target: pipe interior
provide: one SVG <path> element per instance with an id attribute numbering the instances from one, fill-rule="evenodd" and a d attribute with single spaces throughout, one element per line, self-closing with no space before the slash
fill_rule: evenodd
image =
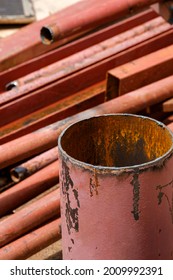
<path id="1" fill-rule="evenodd" d="M 168 130 L 158 122 L 151 119 L 140 116 L 126 115 L 106 115 L 81 121 L 69 127 L 62 136 L 61 141 L 61 148 L 70 156 L 78 160 L 95 166 L 116 167 L 123 167 L 143 164 L 154 160 L 162 156 L 172 148 L 172 135 L 169 130 Z"/>
<path id="2" fill-rule="evenodd" d="M 43 43 L 46 44 L 51 44 L 53 41 L 53 36 L 51 30 L 47 27 L 42 27 L 40 33 L 41 38 Z"/>

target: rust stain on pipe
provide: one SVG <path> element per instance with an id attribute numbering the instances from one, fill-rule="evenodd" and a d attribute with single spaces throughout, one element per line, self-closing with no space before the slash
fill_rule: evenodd
<path id="1" fill-rule="evenodd" d="M 105 115 L 84 119 L 69 126 L 62 132 L 58 140 L 60 167 L 61 211 L 62 227 L 62 237 L 63 259 L 166 259 L 172 259 L 173 239 L 173 211 L 172 207 L 173 191 L 173 134 L 165 125 L 153 119 L 147 117 L 127 114 L 115 114 L 113 115 Z M 89 225 L 85 222 L 90 220 Z M 106 236 L 109 231 L 109 238 Z"/>
<path id="2" fill-rule="evenodd" d="M 5 246 L 0 249 L 0 260 L 23 260 L 28 258 L 43 249 L 50 245 L 61 238 L 61 220 L 59 219 L 55 219 L 54 221 L 50 222 L 43 226 L 21 237 Z"/>
<path id="3" fill-rule="evenodd" d="M 22 209 L 18 211 L 14 214 L 6 218 L 0 222 L 0 248 L 23 235 L 34 229 L 49 220 L 59 216 L 60 214 L 59 188 L 58 190 L 52 191 L 51 193 L 36 201 Z"/>

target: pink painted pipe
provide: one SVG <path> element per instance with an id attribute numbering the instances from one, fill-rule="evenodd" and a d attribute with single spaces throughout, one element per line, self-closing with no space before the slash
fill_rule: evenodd
<path id="1" fill-rule="evenodd" d="M 173 134 L 165 125 L 151 118 L 128 114 L 117 114 L 113 115 L 104 115 L 83 120 L 71 125 L 62 132 L 59 138 L 60 178 L 61 182 L 61 201 L 62 237 L 63 259 L 70 259 L 173 259 L 173 210 L 172 206 L 173 196 Z"/>

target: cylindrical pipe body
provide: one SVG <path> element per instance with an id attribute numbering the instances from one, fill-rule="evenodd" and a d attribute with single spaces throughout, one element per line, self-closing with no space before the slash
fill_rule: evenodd
<path id="1" fill-rule="evenodd" d="M 107 0 L 106 2 L 103 0 L 98 1 L 92 0 L 89 1 L 85 0 L 78 3 L 63 10 L 57 14 L 57 21 L 51 23 L 47 26 L 44 26 L 41 30 L 41 34 L 42 42 L 46 44 L 50 44 L 57 40 L 62 39 L 69 36 L 86 32 L 104 24 L 109 22 L 114 21 L 123 16 L 127 14 L 130 14 L 134 12 L 138 9 L 148 6 L 159 1 L 155 0 L 136 0 L 126 1 L 128 0 L 117 1 Z"/>
<path id="2" fill-rule="evenodd" d="M 58 217 L 60 214 L 60 206 L 59 189 L 57 189 L 29 205 L 18 211 L 13 215 L 10 216 L 6 218 L 0 222 L 0 248 L 5 245 L 36 228 L 37 227 L 54 218 Z"/>
<path id="3" fill-rule="evenodd" d="M 59 218 L 31 232 L 12 242 L 5 246 L 0 249 L 0 260 L 22 260 L 28 258 L 53 243 L 61 238 L 61 227 L 60 222 L 61 224 L 60 218 Z"/>
<path id="4" fill-rule="evenodd" d="M 14 186 L 3 192 L 0 196 L 0 217 L 4 216 L 4 215 L 9 213 L 28 201 L 33 198 L 52 187 L 57 184 L 59 179 L 58 176 L 59 170 L 59 166 L 58 161 L 57 161 L 53 163 L 44 168 L 33 175 Z"/>
<path id="5" fill-rule="evenodd" d="M 0 168 L 8 167 L 7 166 L 37 153 L 42 152 L 55 146 L 57 142 L 57 138 L 62 131 L 64 129 L 70 124 L 88 117 L 90 117 L 102 114 L 117 113 L 135 113 L 140 111 L 144 109 L 148 106 L 156 104 L 173 96 L 173 75 L 163 79 L 131 92 L 125 95 L 115 98 L 114 99 L 84 111 L 75 115 L 59 121 L 52 124 L 29 134 L 23 136 L 4 144 L 0 146 Z"/>
<path id="6" fill-rule="evenodd" d="M 173 259 L 173 211 L 172 207 L 173 191 L 173 134 L 161 123 L 146 117 L 127 114 L 119 114 L 115 115 L 104 115 L 83 120 L 66 128 L 59 138 L 60 177 L 61 183 L 61 207 L 63 254 L 64 259 Z"/>
<path id="7" fill-rule="evenodd" d="M 15 182 L 18 182 L 42 169 L 53 162 L 58 159 L 58 154 L 57 147 L 55 147 L 29 160 L 10 170 L 11 179 Z M 45 170 L 46 172 L 46 169 Z"/>

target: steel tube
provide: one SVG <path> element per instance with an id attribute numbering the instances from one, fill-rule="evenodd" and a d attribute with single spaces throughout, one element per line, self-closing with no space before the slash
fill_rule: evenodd
<path id="1" fill-rule="evenodd" d="M 163 124 L 151 118 L 127 114 L 117 114 L 113 115 L 103 115 L 83 120 L 70 126 L 61 133 L 58 143 L 60 166 L 61 211 L 62 227 L 62 246 L 64 259 L 100 259 L 104 260 L 117 259 L 135 259 L 172 259 L 173 235 L 173 213 L 172 204 L 173 194 L 172 190 L 173 184 L 173 133 Z"/>
<path id="2" fill-rule="evenodd" d="M 28 258 L 34 254 L 45 248 L 61 238 L 61 223 L 60 219 L 57 219 L 53 221 L 31 232 L 1 248 L 0 251 L 0 260 L 23 260 Z"/>
<path id="3" fill-rule="evenodd" d="M 6 218 L 0 222 L 0 248 L 16 239 L 48 221 L 60 215 L 59 189 L 55 190 L 29 205 L 18 211 L 14 214 Z"/>
<path id="4" fill-rule="evenodd" d="M 13 100 L 15 100 L 29 93 L 47 85 L 47 84 L 52 83 L 57 80 L 65 77 L 85 68 L 97 63 L 102 60 L 106 59 L 111 56 L 137 44 L 158 34 L 169 29 L 170 29 L 170 25 L 164 21 L 162 17 L 158 17 L 147 22 L 133 28 L 120 34 L 88 48 L 72 55 L 68 57 L 49 65 L 48 66 L 29 74 L 19 79 L 16 84 L 20 85 L 17 91 L 15 87 L 7 92 L 1 93 L 0 104 L 3 105 Z"/>
<path id="5" fill-rule="evenodd" d="M 142 42 L 134 46 L 112 56 L 108 59 L 99 62 L 95 65 L 92 65 L 80 71 L 69 76 L 59 80 L 33 92 L 1 107 L 0 112 L 3 116 L 0 120 L 1 125 L 3 125 L 13 121 L 23 116 L 50 104 L 64 97 L 64 88 L 68 86 L 68 94 L 72 94 L 80 90 L 84 89 L 84 84 L 85 87 L 93 85 L 93 83 L 97 83 L 105 78 L 106 71 L 129 61 L 137 58 L 159 49 L 159 48 L 167 46 L 173 42 L 173 31 L 170 25 L 169 27 L 171 29 L 162 33 L 149 39 L 147 37 L 143 42 L 143 34 L 141 37 Z M 27 106 L 29 102 L 30 106 Z M 9 111 L 13 113 L 9 114 Z"/>
<path id="6" fill-rule="evenodd" d="M 68 36 L 74 35 L 78 33 L 88 32 L 89 31 L 108 22 L 114 21 L 122 17 L 127 14 L 131 14 L 133 12 L 142 8 L 150 5 L 160 1 L 148 0 L 132 0 L 130 1 L 124 0 L 120 2 L 109 0 L 106 1 L 102 0 L 99 1 L 91 0 L 88 2 L 87 0 L 83 0 L 78 3 L 71 6 L 65 9 L 58 14 L 57 15 L 57 20 L 52 22 L 47 26 L 43 26 L 41 30 L 41 38 L 43 43 L 48 45 L 58 40 L 60 40 Z"/>
<path id="7" fill-rule="evenodd" d="M 58 183 L 59 165 L 58 161 L 55 161 L 55 162 L 49 165 L 28 178 L 14 186 L 3 192 L 0 196 L 0 217 L 10 213 L 18 207 L 45 191 L 47 190 Z"/>
<path id="8" fill-rule="evenodd" d="M 137 90 L 116 98 L 92 108 L 82 112 L 73 116 L 57 122 L 44 128 L 37 131 L 21 137 L 10 142 L 4 144 L 0 146 L 0 169 L 40 152 L 42 152 L 55 146 L 57 141 L 57 138 L 64 128 L 68 126 L 69 124 L 82 119 L 93 116 L 101 114 L 112 113 L 120 113 L 124 112 L 129 113 L 135 113 L 146 108 L 148 106 L 154 105 L 167 99 L 173 96 L 173 76 L 171 76 L 146 86 Z"/>
<path id="9" fill-rule="evenodd" d="M 6 85 L 15 80 L 21 77 L 57 61 L 61 60 L 64 58 L 89 47 L 100 42 L 119 34 L 127 30 L 157 17 L 159 16 L 153 9 L 149 8 L 148 9 L 138 14 L 128 18 L 122 20 L 100 30 L 94 32 L 76 40 L 56 49 L 42 55 L 38 57 L 28 60 L 21 64 L 15 67 L 10 68 L 2 73 L 0 73 L 0 81 L 1 79 L 0 87 L 0 91 L 4 92 Z"/>
<path id="10" fill-rule="evenodd" d="M 58 159 L 58 151 L 56 147 L 55 147 L 35 157 L 34 157 L 26 162 L 15 167 L 10 170 L 11 179 L 16 183 L 35 173 L 41 169 L 44 168 L 44 170 L 41 175 L 40 173 L 40 178 L 42 178 L 42 175 L 46 173 L 49 174 L 49 171 L 51 171 L 51 167 L 47 169 L 48 171 L 46 172 L 46 169 L 43 167 L 45 167 Z M 52 170 L 54 169 L 53 167 L 55 167 L 56 169 L 57 165 L 56 164 L 52 164 Z"/>

